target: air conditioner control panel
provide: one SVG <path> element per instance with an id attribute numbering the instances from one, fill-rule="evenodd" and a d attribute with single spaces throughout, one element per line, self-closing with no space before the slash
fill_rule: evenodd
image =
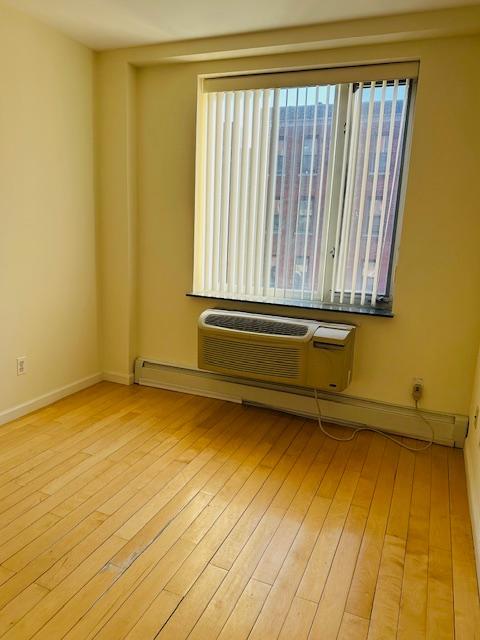
<path id="1" fill-rule="evenodd" d="M 319 326 L 315 332 L 308 347 L 307 368 L 307 386 L 333 391 L 342 391 L 349 385 L 352 373 L 355 335 L 355 327 L 351 325 L 333 325 L 325 323 Z"/>

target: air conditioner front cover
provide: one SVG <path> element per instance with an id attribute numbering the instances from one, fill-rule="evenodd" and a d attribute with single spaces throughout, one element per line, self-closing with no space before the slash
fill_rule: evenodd
<path id="1" fill-rule="evenodd" d="M 318 322 L 255 314 L 217 310 L 207 310 L 199 317 L 198 348 L 198 362 L 200 368 L 232 376 L 239 376 L 261 380 L 300 385 L 305 384 L 307 373 L 307 354 L 308 346 L 319 324 Z"/>

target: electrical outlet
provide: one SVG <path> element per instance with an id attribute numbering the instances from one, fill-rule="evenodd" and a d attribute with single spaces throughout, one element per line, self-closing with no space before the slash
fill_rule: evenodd
<path id="1" fill-rule="evenodd" d="M 26 356 L 21 356 L 16 359 L 17 371 L 17 376 L 24 375 L 26 372 Z"/>
<path id="2" fill-rule="evenodd" d="M 412 397 L 417 404 L 419 400 L 420 400 L 423 394 L 424 385 L 423 380 L 423 378 L 414 378 L 412 382 Z"/>

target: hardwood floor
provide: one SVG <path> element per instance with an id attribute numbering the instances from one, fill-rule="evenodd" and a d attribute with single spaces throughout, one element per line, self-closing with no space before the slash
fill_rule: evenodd
<path id="1" fill-rule="evenodd" d="M 480 638 L 480 616 L 462 451 L 435 446 L 426 453 L 412 454 L 377 436 L 365 432 L 352 442 L 339 444 L 323 436 L 313 421 L 218 401 L 159 390 L 102 383 L 0 428 L 0 635 L 1 639 L 119 639 L 263 640 L 399 638 L 408 639 Z"/>

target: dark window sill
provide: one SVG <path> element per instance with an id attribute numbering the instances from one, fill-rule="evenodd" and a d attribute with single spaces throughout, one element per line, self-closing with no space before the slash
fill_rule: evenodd
<path id="1" fill-rule="evenodd" d="M 353 314 L 384 317 L 391 318 L 395 316 L 390 308 L 371 307 L 365 307 L 353 305 L 322 303 L 317 301 L 303 300 L 277 299 L 267 298 L 261 299 L 245 296 L 240 298 L 224 296 L 225 297 L 214 296 L 192 293 L 186 293 L 188 297 L 204 299 L 217 300 L 263 305 L 302 309 L 313 309 L 328 312 Z"/>

